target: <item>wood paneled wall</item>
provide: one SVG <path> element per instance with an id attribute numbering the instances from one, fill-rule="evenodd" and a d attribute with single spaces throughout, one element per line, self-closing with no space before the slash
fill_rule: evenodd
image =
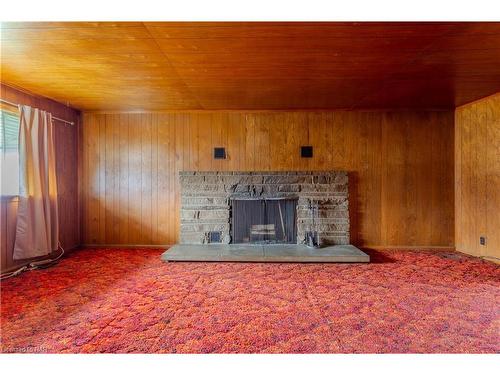
<path id="1" fill-rule="evenodd" d="M 12 102 L 25 104 L 51 112 L 54 116 L 76 122 L 73 127 L 56 121 L 56 145 L 57 159 L 56 163 L 58 182 L 59 225 L 60 239 L 62 246 L 66 249 L 72 249 L 80 244 L 78 173 L 78 135 L 80 112 L 74 109 L 49 99 L 29 94 L 5 85 L 0 85 L 1 93 L 1 98 Z M 13 261 L 12 255 L 15 237 L 15 230 L 17 218 L 17 198 L 6 199 L 0 198 L 0 237 L 1 271 L 11 269 L 27 262 L 25 261 Z"/>
<path id="2" fill-rule="evenodd" d="M 456 225 L 455 230 L 457 250 L 477 256 L 494 257 L 498 263 L 500 256 L 500 93 L 474 103 L 457 108 L 455 122 L 455 162 Z M 486 245 L 480 245 L 480 236 L 486 236 Z"/>
<path id="3" fill-rule="evenodd" d="M 178 171 L 183 170 L 227 171 L 234 170 L 346 170 L 350 173 L 351 241 L 358 246 L 454 246 L 453 138 L 454 114 L 450 112 L 347 112 L 207 112 L 120 114 L 85 113 L 83 117 L 82 146 L 83 165 L 82 192 L 82 230 L 84 244 L 174 244 L 179 238 L 179 186 Z M 216 146 L 226 146 L 228 155 L 227 160 L 213 160 L 212 148 Z M 302 159 L 299 154 L 300 145 L 314 145 L 314 159 Z"/>

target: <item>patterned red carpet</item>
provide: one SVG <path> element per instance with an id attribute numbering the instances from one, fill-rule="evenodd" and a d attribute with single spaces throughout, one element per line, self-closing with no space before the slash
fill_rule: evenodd
<path id="1" fill-rule="evenodd" d="M 1 351 L 6 352 L 144 352 L 188 353 L 233 352 L 292 353 L 327 352 L 331 353 L 440 352 L 500 352 L 500 268 L 493 264 L 459 254 L 399 251 L 369 252 L 374 262 L 370 264 L 264 264 L 222 263 L 161 263 L 159 250 L 142 249 L 138 250 L 103 249 L 77 251 L 50 269 L 30 272 L 1 282 Z"/>

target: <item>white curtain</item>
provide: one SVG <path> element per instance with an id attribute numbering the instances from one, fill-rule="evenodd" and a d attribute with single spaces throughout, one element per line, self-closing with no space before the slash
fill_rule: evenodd
<path id="1" fill-rule="evenodd" d="M 58 249 L 58 215 L 56 169 L 55 148 L 55 136 L 50 113 L 27 106 L 20 106 L 19 152 L 20 170 L 20 187 L 15 244 L 13 259 L 25 259 L 49 254 Z"/>

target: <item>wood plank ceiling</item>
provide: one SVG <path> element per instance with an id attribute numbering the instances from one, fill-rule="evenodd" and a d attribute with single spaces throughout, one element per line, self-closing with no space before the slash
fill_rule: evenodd
<path id="1" fill-rule="evenodd" d="M 154 23 L 77 23 L 1 23 L 1 79 L 3 83 L 23 88 L 84 110 L 140 110 L 293 109 L 386 109 L 409 108 L 425 109 L 452 108 L 500 91 L 500 23 L 170 23 L 166 22 Z"/>

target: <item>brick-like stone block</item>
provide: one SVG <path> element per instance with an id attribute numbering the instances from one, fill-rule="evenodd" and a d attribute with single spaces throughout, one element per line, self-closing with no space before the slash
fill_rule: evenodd
<path id="1" fill-rule="evenodd" d="M 180 176 L 180 183 L 183 185 L 188 185 L 193 184 L 200 185 L 205 183 L 205 178 L 204 176 L 196 175 L 186 175 L 184 176 Z"/>
<path id="2" fill-rule="evenodd" d="M 220 219 L 228 220 L 229 218 L 229 209 L 212 209 L 210 210 L 201 210 L 200 209 L 198 218 L 201 220 L 222 220 Z"/>
<path id="3" fill-rule="evenodd" d="M 229 176 L 220 176 L 219 179 L 219 183 L 221 183 L 225 185 L 235 185 L 240 184 L 247 185 L 258 184 L 262 184 L 263 182 L 263 176 L 253 175 L 233 175 Z"/>
<path id="4" fill-rule="evenodd" d="M 193 192 L 198 193 L 201 195 L 206 195 L 205 193 L 221 191 L 223 192 L 225 188 L 221 185 L 215 184 L 193 184 L 187 183 L 182 185 L 182 192 L 188 192 L 192 193 Z"/>
<path id="5" fill-rule="evenodd" d="M 266 196 L 271 196 L 274 194 L 280 193 L 279 192 L 279 186 L 281 185 L 267 185 L 263 184 L 262 187 L 263 194 L 268 195 Z"/>
<path id="6" fill-rule="evenodd" d="M 290 184 L 287 184 L 283 185 L 279 185 L 278 187 L 278 191 L 281 192 L 300 192 L 300 185 L 296 184 L 294 185 Z"/>
<path id="7" fill-rule="evenodd" d="M 219 184 L 220 182 L 220 176 L 212 175 L 208 175 L 203 177 L 203 182 L 207 184 Z M 201 177 L 203 176 L 199 176 L 197 177 Z"/>
<path id="8" fill-rule="evenodd" d="M 182 223 L 181 226 L 181 230 L 183 233 L 200 232 L 218 231 L 223 232 L 229 232 L 229 223 L 213 223 L 209 224 L 189 223 Z"/>
<path id="9" fill-rule="evenodd" d="M 214 208 L 227 208 L 228 204 L 228 199 L 224 197 L 205 197 L 189 196 L 185 196 L 181 198 L 181 206 L 190 208 L 195 207 L 201 208 L 205 207 Z"/>

